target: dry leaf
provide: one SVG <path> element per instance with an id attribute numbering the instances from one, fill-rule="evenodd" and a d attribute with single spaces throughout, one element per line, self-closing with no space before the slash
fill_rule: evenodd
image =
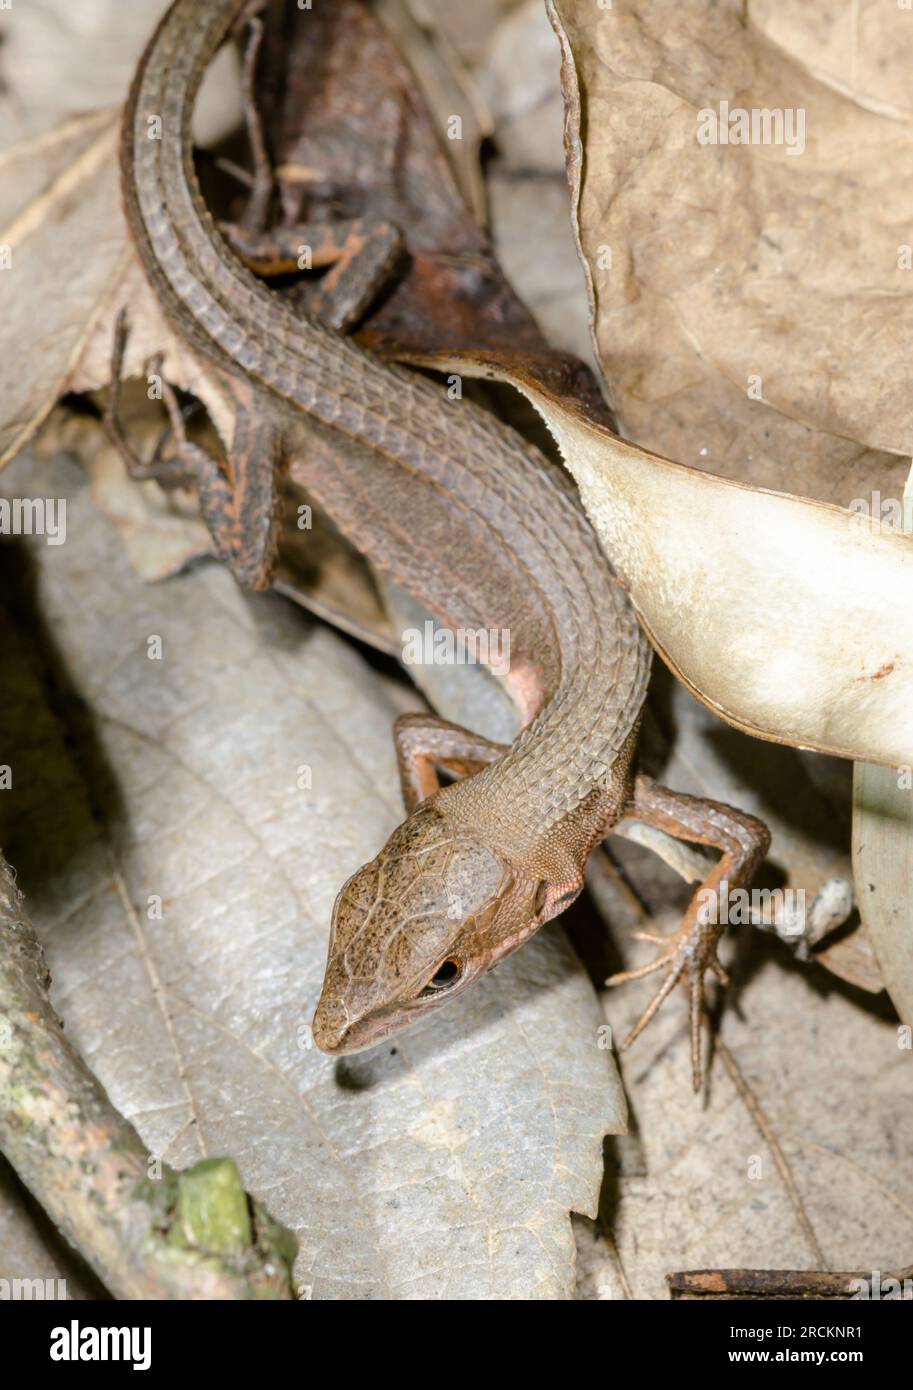
<path id="1" fill-rule="evenodd" d="M 881 768 L 857 763 L 854 783 L 855 801 L 853 852 L 860 909 L 895 1007 L 904 1024 L 913 1027 L 913 932 L 910 919 L 911 885 L 913 881 L 913 805 L 908 781 L 901 786 L 897 777 Z"/>
<path id="2" fill-rule="evenodd" d="M 905 0 L 892 6 L 882 4 L 880 0 L 856 0 L 850 8 L 844 0 L 816 0 L 813 5 L 785 6 L 774 0 L 750 0 L 750 24 L 787 53 L 799 54 L 806 69 L 819 80 L 848 95 L 866 109 L 900 120 L 913 116 L 909 79 L 910 65 L 913 58 L 913 33 L 905 15 Z"/>
<path id="3" fill-rule="evenodd" d="M 913 650 L 894 614 L 913 601 L 913 539 L 831 505 L 743 486 L 672 462 L 635 447 L 582 414 L 576 401 L 545 388 L 516 354 L 415 354 L 411 360 L 511 382 L 530 400 L 548 425 L 606 552 L 627 590 L 652 643 L 686 687 L 720 716 L 748 733 L 805 748 L 895 766 L 913 761 Z"/>
<path id="4" fill-rule="evenodd" d="M 876 490 L 899 497 L 911 449 L 910 368 L 899 346 L 909 335 L 913 310 L 913 273 L 900 258 L 913 212 L 913 131 L 909 123 L 864 109 L 807 71 L 799 41 L 803 21 L 780 20 L 798 41 L 792 53 L 770 42 L 739 0 L 708 6 L 702 0 L 618 1 L 608 10 L 575 0 L 557 0 L 551 8 L 562 45 L 570 179 L 580 241 L 591 282 L 596 344 L 625 432 L 646 448 L 714 473 L 845 505 Z M 702 144 L 697 140 L 701 111 L 718 111 L 721 100 L 734 110 L 774 110 L 793 113 L 793 144 Z M 890 4 L 877 7 L 886 44 L 908 54 L 913 43 L 907 15 Z M 855 39 L 847 19 L 846 44 Z"/>
<path id="5" fill-rule="evenodd" d="M 3 476 L 7 489 L 70 494 L 67 545 L 6 544 L 20 630 L 3 666 L 7 737 L 13 741 L 14 791 L 4 796 L 2 837 L 49 955 L 56 1007 L 113 1099 L 155 1152 L 176 1163 L 226 1151 L 237 1159 L 246 1184 L 302 1242 L 298 1276 L 319 1297 L 568 1297 L 574 1289 L 574 1253 L 568 1211 L 593 1209 L 601 1171 L 602 1134 L 622 1123 L 623 1104 L 609 1055 L 598 1046 L 599 1007 L 591 986 L 560 931 L 547 931 L 426 1027 L 362 1056 L 335 1062 L 308 1046 L 308 1025 L 321 984 L 331 903 L 344 876 L 373 854 L 402 815 L 390 729 L 392 710 L 356 656 L 276 597 L 244 598 L 223 569 L 207 566 L 162 586 L 144 587 L 129 573 L 110 527 L 94 510 L 72 464 L 27 472 L 21 460 Z M 47 669 L 54 670 L 54 709 L 42 702 Z M 153 637 L 162 638 L 162 660 L 148 659 Z"/>
<path id="6" fill-rule="evenodd" d="M 11 267 L 0 274 L 0 315 L 4 361 L 20 363 L 19 371 L 5 371 L 0 386 L 0 465 L 12 458 L 37 429 L 59 398 L 70 387 L 71 375 L 97 319 L 102 316 L 127 261 L 123 223 L 117 208 L 116 119 L 111 113 L 94 113 L 13 147 L 0 157 L 0 243 L 10 247 Z M 109 216 L 100 218 L 98 209 L 107 209 Z"/>
<path id="7" fill-rule="evenodd" d="M 907 1198 L 913 1174 L 913 1072 L 910 1052 L 888 1010 L 809 965 L 790 964 L 784 948 L 759 932 L 729 932 L 722 951 L 733 982 L 718 998 L 722 1045 L 709 1048 L 708 1094 L 701 1105 L 689 1093 L 688 1025 L 684 998 L 671 998 L 621 1062 L 631 1113 L 630 1134 L 609 1143 L 601 1228 L 579 1221 L 580 1298 L 668 1298 L 667 1273 L 698 1268 L 886 1269 L 907 1265 L 913 1240 L 913 1206 Z M 622 1038 L 650 997 L 655 981 L 606 992 L 604 1006 L 615 1036 Z M 603 876 L 589 875 L 590 885 L 615 927 L 621 922 L 621 900 Z M 605 971 L 642 964 L 655 948 L 621 941 Z M 652 929 L 674 930 L 689 890 L 681 886 L 678 897 L 654 914 Z"/>
<path id="8" fill-rule="evenodd" d="M 75 114 L 93 112 L 122 101 L 142 48 L 169 0 L 142 0 L 142 4 L 124 5 L 121 0 L 81 0 L 76 6 L 68 0 L 29 0 L 29 5 L 5 5 L 0 12 L 0 89 L 16 117 L 12 130 L 13 138 L 31 135 Z M 204 141 L 221 139 L 236 122 L 238 110 L 232 76 L 237 70 L 237 57 L 229 46 L 217 56 L 200 93 L 197 127 Z M 0 135 L 0 148 L 11 131 L 5 120 Z"/>
<path id="9" fill-rule="evenodd" d="M 831 0 L 798 8 L 759 3 L 645 5 L 623 0 L 608 11 L 560 0 L 550 10 L 562 46 L 570 177 L 580 242 L 590 280 L 595 335 L 625 429 L 639 444 L 714 473 L 850 505 L 859 498 L 877 518 L 881 497 L 901 499 L 910 448 L 909 369 L 902 351 L 911 323 L 910 181 L 901 172 L 913 163 L 913 129 L 905 85 L 913 46 L 909 17 L 896 6 L 865 3 L 852 8 Z M 742 673 L 747 686 L 782 678 L 786 700 L 820 701 L 818 721 L 736 718 L 754 730 L 861 757 L 863 749 L 890 763 L 909 762 L 909 739 L 897 691 L 872 691 L 904 671 L 904 641 L 891 639 L 896 586 L 909 562 L 873 571 L 862 535 L 855 556 L 823 540 L 820 521 L 774 506 L 776 525 L 790 527 L 796 589 L 791 593 L 789 558 L 780 546 L 781 569 L 760 532 L 761 563 L 719 578 L 714 566 L 704 571 L 722 609 L 735 602 L 755 654 Z M 911 887 L 900 893 L 895 870 L 906 820 L 889 772 L 858 772 L 872 806 L 891 803 L 900 816 L 886 825 L 884 847 L 874 810 L 857 809 L 854 831 L 859 906 L 896 1005 L 909 1018 Z M 792 116 L 793 144 L 701 144 L 696 136 L 702 115 L 724 100 L 735 109 Z M 753 502 L 741 508 L 744 525 L 701 538 L 713 550 L 753 546 L 760 517 Z M 749 654 L 727 621 L 704 606 L 724 664 Z M 832 968 L 867 973 L 866 943 L 858 940 L 829 948 Z M 840 687 L 814 679 L 826 633 L 845 678 Z M 672 664 L 707 695 L 707 661 L 700 676 L 689 651 L 671 651 Z M 865 576 L 859 605 L 842 581 L 862 563 Z M 665 544 L 690 546 L 698 539 L 687 521 L 678 540 L 670 528 Z M 855 736 L 879 720 L 882 728 L 876 745 Z M 873 889 L 877 866 L 886 876 L 885 890 Z"/>

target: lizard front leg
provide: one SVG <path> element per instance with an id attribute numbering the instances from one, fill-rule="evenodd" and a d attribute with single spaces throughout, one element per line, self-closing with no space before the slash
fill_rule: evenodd
<path id="1" fill-rule="evenodd" d="M 770 843 L 770 833 L 761 821 L 724 804 L 672 791 L 642 774 L 635 779 L 633 796 L 626 813 L 683 840 L 715 846 L 723 852 L 720 860 L 695 894 L 678 931 L 669 937 L 637 932 L 638 938 L 650 940 L 663 948 L 655 960 L 644 967 L 616 974 L 605 982 L 611 986 L 639 979 L 660 970 L 667 970 L 665 980 L 620 1047 L 625 1051 L 647 1025 L 678 982 L 682 982 L 689 989 L 693 1083 L 696 1092 L 701 1088 L 701 1049 L 700 1036 L 703 1008 L 703 985 L 705 971 L 710 968 L 725 985 L 729 980 L 717 956 L 717 944 L 727 924 L 711 919 L 706 908 L 709 893 L 717 894 L 724 883 L 731 888 L 747 886 L 765 857 Z"/>
<path id="2" fill-rule="evenodd" d="M 266 278 L 331 267 L 319 282 L 312 287 L 306 304 L 309 313 L 337 332 L 348 333 L 367 312 L 393 274 L 404 253 L 404 240 L 398 229 L 389 221 L 361 217 L 280 225 L 266 230 L 269 212 L 276 195 L 276 180 L 255 95 L 255 71 L 263 36 L 263 22 L 256 13 L 248 12 L 242 22 L 248 29 L 242 68 L 242 102 L 253 167 L 252 176 L 229 160 L 219 160 L 220 165 L 249 188 L 247 204 L 237 222 L 219 222 L 220 230 L 243 263 L 256 274 Z"/>
<path id="3" fill-rule="evenodd" d="M 508 746 L 490 740 L 437 716 L 416 713 L 399 716 L 393 730 L 404 802 L 410 815 L 417 806 L 440 790 L 440 782 L 435 765 L 443 766 L 461 776 L 469 776 L 495 761 L 508 751 Z"/>
<path id="4" fill-rule="evenodd" d="M 308 313 L 339 333 L 349 332 L 366 314 L 392 276 L 403 255 L 404 241 L 398 229 L 388 221 L 357 218 L 337 220 L 331 223 L 306 223 L 278 226 L 265 233 L 251 232 L 241 225 L 221 222 L 220 229 L 237 255 L 254 273 L 269 278 L 311 269 L 332 268 L 313 287 L 307 302 Z M 308 252 L 308 265 L 301 264 L 304 253 Z"/>

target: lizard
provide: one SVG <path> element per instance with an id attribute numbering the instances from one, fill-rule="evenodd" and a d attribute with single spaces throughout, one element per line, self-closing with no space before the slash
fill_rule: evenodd
<path id="1" fill-rule="evenodd" d="M 199 84 L 213 55 L 242 15 L 247 0 L 175 0 L 141 56 L 124 111 L 120 151 L 122 196 L 129 232 L 147 278 L 174 330 L 209 364 L 232 397 L 236 421 L 225 464 L 192 445 L 175 462 L 199 487 L 203 512 L 236 578 L 254 589 L 268 584 L 275 547 L 277 479 L 287 459 L 302 460 L 308 488 L 364 556 L 436 612 L 465 627 L 508 630 L 512 653 L 503 681 L 521 712 L 523 727 L 512 745 L 498 744 L 434 715 L 403 715 L 393 727 L 407 816 L 376 857 L 343 884 L 333 909 L 325 977 L 312 1028 L 317 1047 L 334 1056 L 373 1045 L 455 997 L 570 905 L 582 890 L 588 854 L 627 815 L 722 852 L 702 888 L 747 884 L 768 851 L 767 827 L 742 811 L 664 788 L 636 769 L 636 749 L 652 650 L 569 482 L 522 436 L 469 399 L 454 403 L 432 379 L 380 359 L 316 319 L 287 307 L 252 274 L 226 242 L 205 206 L 193 167 L 191 118 Z M 716 950 L 724 926 L 710 920 L 699 891 L 671 936 L 648 965 L 613 977 L 613 984 L 663 971 L 660 987 L 621 1046 L 631 1044 L 679 982 L 689 993 L 692 1071 L 695 1090 L 700 1088 L 704 973 L 727 979 Z M 315 430 L 345 441 L 345 449 L 312 451 Z M 455 554 L 450 531 L 463 535 L 469 527 L 474 545 Z M 442 783 L 441 767 L 459 779 Z"/>

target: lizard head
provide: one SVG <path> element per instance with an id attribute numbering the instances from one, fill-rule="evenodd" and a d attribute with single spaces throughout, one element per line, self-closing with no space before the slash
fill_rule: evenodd
<path id="1" fill-rule="evenodd" d="M 356 1052 L 407 1026 L 455 996 L 514 949 L 563 906 L 540 873 L 519 871 L 479 838 L 432 804 L 425 803 L 395 831 L 379 855 L 345 882 L 334 907 L 325 980 L 313 1024 L 314 1040 L 323 1051 L 334 1054 Z"/>

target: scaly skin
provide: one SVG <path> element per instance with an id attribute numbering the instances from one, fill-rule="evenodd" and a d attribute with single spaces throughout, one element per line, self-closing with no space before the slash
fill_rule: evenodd
<path id="1" fill-rule="evenodd" d="M 314 1022 L 315 1041 L 326 1051 L 351 1051 L 378 1040 L 459 992 L 566 906 L 581 889 L 585 858 L 630 803 L 636 733 L 650 668 L 650 649 L 572 491 L 538 452 L 494 417 L 415 375 L 385 364 L 316 322 L 291 311 L 245 269 L 216 230 L 201 198 L 193 170 L 189 119 L 202 75 L 245 0 L 178 0 L 165 16 L 141 60 L 126 109 L 122 145 L 123 195 L 130 230 L 151 284 L 176 330 L 233 385 L 241 421 L 252 415 L 302 461 L 308 485 L 344 532 L 367 557 L 454 626 L 509 629 L 511 640 L 509 686 L 524 714 L 525 728 L 509 750 L 482 755 L 483 771 L 436 792 L 395 832 L 379 856 L 345 884 L 335 906 L 325 986 Z M 228 548 L 243 554 L 246 536 L 261 512 L 273 462 L 250 454 L 233 462 L 232 489 L 227 495 Z M 345 435 L 349 445 L 309 465 L 302 425 Z M 446 523 L 450 514 L 472 529 L 471 554 L 455 552 Z M 148 118 L 162 120 L 162 139 L 148 138 Z"/>

